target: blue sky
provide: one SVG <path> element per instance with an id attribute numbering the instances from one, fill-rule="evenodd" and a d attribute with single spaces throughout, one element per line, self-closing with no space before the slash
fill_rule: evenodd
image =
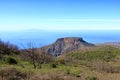
<path id="1" fill-rule="evenodd" d="M 47 30 L 120 30 L 120 0 L 0 0 L 0 31 L 16 31 L 33 29 Z"/>

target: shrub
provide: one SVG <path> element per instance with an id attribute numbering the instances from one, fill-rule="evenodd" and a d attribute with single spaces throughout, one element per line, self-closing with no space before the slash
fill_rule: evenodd
<path id="1" fill-rule="evenodd" d="M 70 73 L 70 69 L 66 69 L 66 74 L 69 75 Z"/>
<path id="2" fill-rule="evenodd" d="M 17 64 L 18 63 L 17 60 L 11 57 L 7 57 L 6 62 L 10 64 Z"/>
<path id="3" fill-rule="evenodd" d="M 50 67 L 54 68 L 57 68 L 57 64 L 53 63 L 52 64 L 51 62 Z"/>
<path id="4" fill-rule="evenodd" d="M 88 76 L 87 78 L 86 76 L 86 80 L 98 80 L 97 77 L 92 76 Z"/>
<path id="5" fill-rule="evenodd" d="M 62 64 L 65 65 L 65 61 L 66 62 L 64 58 L 59 58 L 57 59 L 56 60 L 57 65 L 58 64 Z"/>
<path id="6" fill-rule="evenodd" d="M 20 52 L 17 46 L 9 43 L 10 42 L 5 42 L 0 40 L 0 54 L 4 55 L 8 55 L 19 54 Z"/>

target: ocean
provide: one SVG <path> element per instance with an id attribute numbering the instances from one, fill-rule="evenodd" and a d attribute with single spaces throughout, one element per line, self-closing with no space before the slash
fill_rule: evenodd
<path id="1" fill-rule="evenodd" d="M 0 36 L 1 40 L 2 40 L 6 42 L 8 42 L 12 44 L 16 45 L 21 49 L 28 48 L 29 46 L 30 48 L 29 43 L 32 43 L 33 45 L 33 47 L 40 47 L 48 45 L 53 43 L 57 40 L 56 39 L 64 37 L 81 37 L 86 41 L 90 43 L 97 44 L 107 42 L 120 42 L 120 30 L 79 30 L 71 31 L 73 30 L 69 31 L 58 31 L 52 30 L 54 31 L 38 30 L 26 30 L 24 31 L 5 32 L 0 32 Z"/>

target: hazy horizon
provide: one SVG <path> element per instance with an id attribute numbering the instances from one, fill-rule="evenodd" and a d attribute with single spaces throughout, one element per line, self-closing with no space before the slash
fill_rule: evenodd
<path id="1" fill-rule="evenodd" d="M 97 44 L 107 42 L 120 42 L 120 39 L 119 34 L 120 36 L 119 30 L 75 30 L 73 31 L 74 30 L 68 31 L 52 31 L 36 30 L 23 30 L 25 31 L 13 32 L 0 32 L 1 39 L 7 42 L 9 41 L 11 43 L 16 45 L 21 48 L 23 48 L 23 45 L 27 47 L 28 47 L 27 45 L 28 43 L 32 43 L 35 44 L 35 47 L 39 47 L 51 44 L 55 42 L 56 40 L 56 39 L 64 37 L 81 37 L 86 41 L 90 43 Z M 112 31 L 112 33 L 110 32 Z"/>

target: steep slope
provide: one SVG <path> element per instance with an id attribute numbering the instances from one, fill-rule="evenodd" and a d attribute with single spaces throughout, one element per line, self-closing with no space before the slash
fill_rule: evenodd
<path id="1" fill-rule="evenodd" d="M 85 41 L 81 38 L 75 37 L 66 37 L 64 38 L 60 38 L 56 40 L 56 42 L 50 45 L 43 47 L 41 48 L 44 49 L 49 53 L 55 56 L 57 56 L 70 51 L 80 49 L 81 48 L 94 46 L 94 44 L 89 43 Z"/>

